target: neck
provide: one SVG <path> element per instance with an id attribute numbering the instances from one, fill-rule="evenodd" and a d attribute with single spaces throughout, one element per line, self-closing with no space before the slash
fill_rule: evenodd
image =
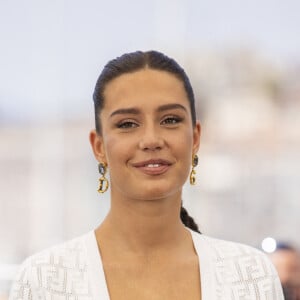
<path id="1" fill-rule="evenodd" d="M 155 250 L 153 249 L 171 248 L 179 244 L 184 239 L 188 238 L 188 233 L 180 219 L 181 197 L 181 193 L 165 199 L 151 200 L 114 199 L 112 196 L 111 209 L 105 220 L 96 231 L 97 239 L 104 240 L 109 239 L 133 252 L 147 252 Z"/>

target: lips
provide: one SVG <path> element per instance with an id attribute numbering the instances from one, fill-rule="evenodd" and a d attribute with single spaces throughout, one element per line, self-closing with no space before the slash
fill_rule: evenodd
<path id="1" fill-rule="evenodd" d="M 163 174 L 168 171 L 170 167 L 172 164 L 170 161 L 162 159 L 150 159 L 150 160 L 138 162 L 139 163 L 134 163 L 133 166 L 142 172 L 148 175 L 159 175 Z"/>

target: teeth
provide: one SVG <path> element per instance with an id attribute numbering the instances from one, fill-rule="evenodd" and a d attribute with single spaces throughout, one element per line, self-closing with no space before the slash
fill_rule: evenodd
<path id="1" fill-rule="evenodd" d="M 159 164 L 149 164 L 145 166 L 151 168 L 159 167 L 161 165 Z"/>

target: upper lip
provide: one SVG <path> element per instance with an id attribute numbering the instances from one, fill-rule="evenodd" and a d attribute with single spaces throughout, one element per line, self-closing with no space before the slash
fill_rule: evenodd
<path id="1" fill-rule="evenodd" d="M 169 161 L 164 159 L 150 159 L 148 160 L 142 161 L 135 163 L 131 164 L 135 167 L 143 167 L 150 164 L 156 164 L 165 165 L 169 165 L 173 164 Z"/>

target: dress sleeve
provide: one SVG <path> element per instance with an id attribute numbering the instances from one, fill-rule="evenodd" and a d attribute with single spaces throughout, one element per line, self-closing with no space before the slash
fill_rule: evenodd
<path id="1" fill-rule="evenodd" d="M 9 300 L 31 300 L 33 299 L 31 279 L 31 266 L 30 259 L 27 259 L 20 267 L 18 271 L 14 281 L 11 288 L 9 296 Z"/>

